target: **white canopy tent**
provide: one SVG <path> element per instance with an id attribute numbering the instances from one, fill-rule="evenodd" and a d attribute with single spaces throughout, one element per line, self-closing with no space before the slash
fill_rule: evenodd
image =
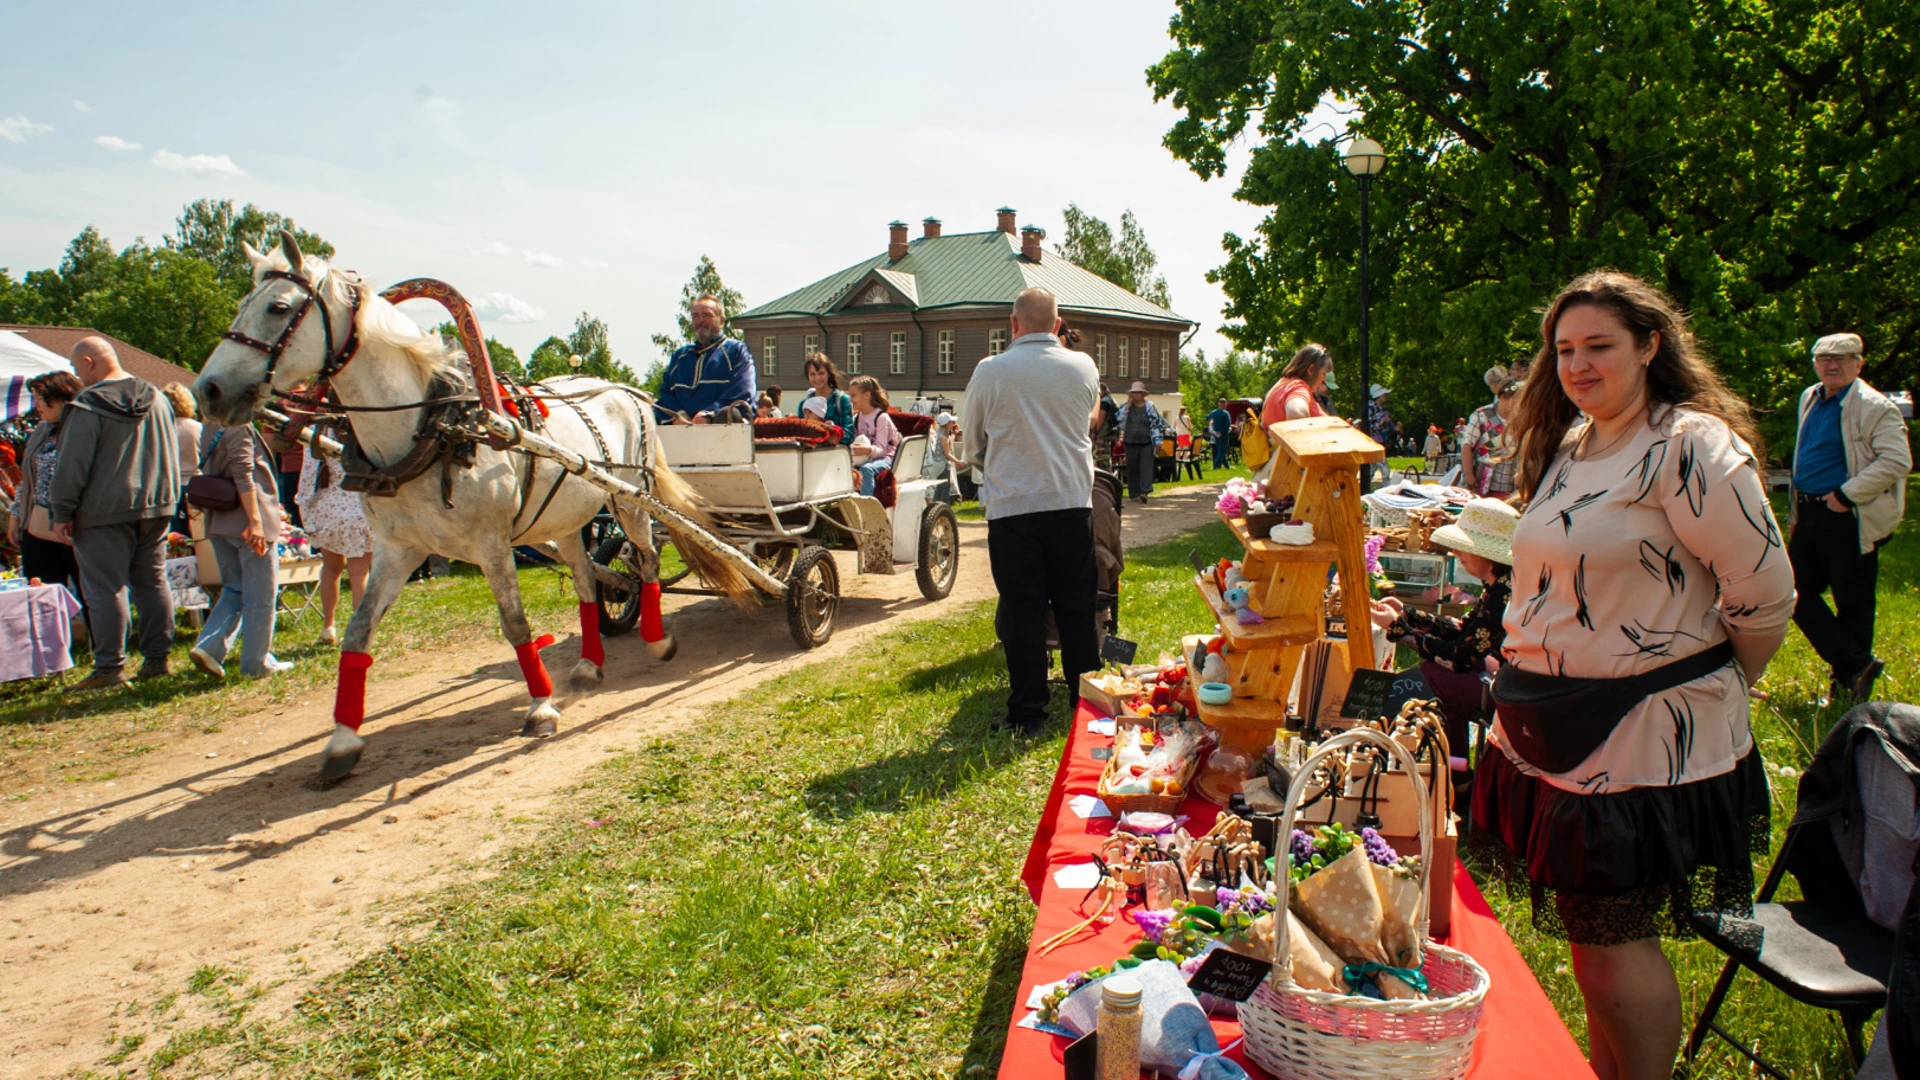
<path id="1" fill-rule="evenodd" d="M 30 341 L 15 331 L 0 332 L 0 423 L 30 412 L 32 400 L 26 384 L 33 378 L 51 371 L 71 371 L 71 364 L 67 359 Z"/>

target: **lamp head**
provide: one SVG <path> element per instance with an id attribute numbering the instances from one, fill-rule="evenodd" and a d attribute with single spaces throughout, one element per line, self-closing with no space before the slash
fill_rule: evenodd
<path id="1" fill-rule="evenodd" d="M 580 370 L 583 364 L 583 358 L 577 354 L 571 354 L 568 359 L 569 366 L 576 372 Z"/>
<path id="2" fill-rule="evenodd" d="M 1350 173 L 1359 178 L 1369 178 L 1382 170 L 1386 161 L 1386 155 L 1380 144 L 1374 140 L 1364 137 L 1358 137 L 1348 144 L 1342 155 L 1343 163 Z"/>

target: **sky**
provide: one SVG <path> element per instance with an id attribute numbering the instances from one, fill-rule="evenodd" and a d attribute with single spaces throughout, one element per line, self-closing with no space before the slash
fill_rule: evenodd
<path id="1" fill-rule="evenodd" d="M 1057 243 L 1068 202 L 1115 224 L 1131 208 L 1158 255 L 1177 311 L 1202 325 L 1192 345 L 1220 353 L 1223 294 L 1205 280 L 1227 232 L 1250 234 L 1263 213 L 1232 198 L 1246 146 L 1225 179 L 1202 181 L 1160 145 L 1178 112 L 1154 100 L 1143 71 L 1167 52 L 1171 3 L 1128 0 L 851 5 L 807 2 L 640 4 L 288 5 L 250 8 L 73 1 L 9 5 L 10 62 L 0 70 L 0 264 L 15 273 L 56 265 L 70 238 L 91 223 L 119 247 L 140 236 L 157 245 L 187 201 L 206 196 L 277 210 L 336 245 L 338 263 L 381 285 L 420 275 L 445 279 L 475 302 L 485 329 L 523 355 L 586 311 L 607 321 L 615 356 L 640 369 L 656 358 L 650 335 L 674 330 L 681 288 L 704 253 L 752 306 L 884 250 L 889 221 L 941 217 L 948 233 L 993 229 L 995 208 L 1010 205 Z M 1339 118 L 1327 109 L 1310 137 L 1325 137 Z"/>

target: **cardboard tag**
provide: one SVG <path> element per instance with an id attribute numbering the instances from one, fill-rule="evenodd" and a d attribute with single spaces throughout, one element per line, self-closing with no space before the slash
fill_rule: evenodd
<path id="1" fill-rule="evenodd" d="M 1273 963 L 1221 948 L 1217 948 L 1208 953 L 1200 968 L 1188 980 L 1188 988 L 1197 994 L 1205 993 L 1236 1002 L 1244 1002 L 1250 999 L 1261 982 L 1271 971 Z"/>
<path id="2" fill-rule="evenodd" d="M 1068 1080 L 1100 1080 L 1097 1070 L 1097 1042 L 1098 1034 L 1097 1030 L 1070 1043 L 1063 1051 L 1064 1077 Z"/>
<path id="3" fill-rule="evenodd" d="M 1368 720 L 1397 716 L 1401 707 L 1409 700 L 1431 698 L 1434 692 L 1416 667 L 1400 672 L 1389 672 L 1367 669 L 1355 671 L 1338 715 L 1345 719 Z"/>
<path id="4" fill-rule="evenodd" d="M 1137 643 L 1114 635 L 1108 635 L 1101 646 L 1101 657 L 1104 661 L 1124 665 L 1133 663 L 1138 647 Z"/>

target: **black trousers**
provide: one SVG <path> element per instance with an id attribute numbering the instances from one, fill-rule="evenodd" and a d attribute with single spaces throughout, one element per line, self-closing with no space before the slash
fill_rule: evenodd
<path id="1" fill-rule="evenodd" d="M 43 584 L 70 584 L 77 593 L 79 589 L 78 567 L 72 546 L 55 541 L 38 538 L 23 530 L 21 538 L 21 571 L 23 578 L 40 578 Z"/>
<path id="2" fill-rule="evenodd" d="M 1136 498 L 1147 496 L 1152 492 L 1158 443 L 1131 444 L 1124 444 L 1129 495 Z"/>
<path id="3" fill-rule="evenodd" d="M 1005 650 L 1009 678 L 1008 719 L 1015 724 L 1036 725 L 1044 719 L 1049 697 L 1047 678 L 1049 662 L 1045 616 L 1050 607 L 1057 625 L 1064 675 L 1076 695 L 1080 674 L 1098 669 L 1095 611 L 1096 577 L 1090 509 L 1071 509 L 1005 517 L 989 520 L 989 554 L 991 571 L 999 596 L 995 628 Z"/>
<path id="4" fill-rule="evenodd" d="M 1876 600 L 1877 551 L 1860 554 L 1857 514 L 1834 512 L 1822 503 L 1801 501 L 1788 549 L 1797 592 L 1794 620 L 1817 653 L 1843 681 L 1855 677 L 1871 662 Z M 1822 594 L 1831 591 L 1833 603 L 1831 609 Z"/>

